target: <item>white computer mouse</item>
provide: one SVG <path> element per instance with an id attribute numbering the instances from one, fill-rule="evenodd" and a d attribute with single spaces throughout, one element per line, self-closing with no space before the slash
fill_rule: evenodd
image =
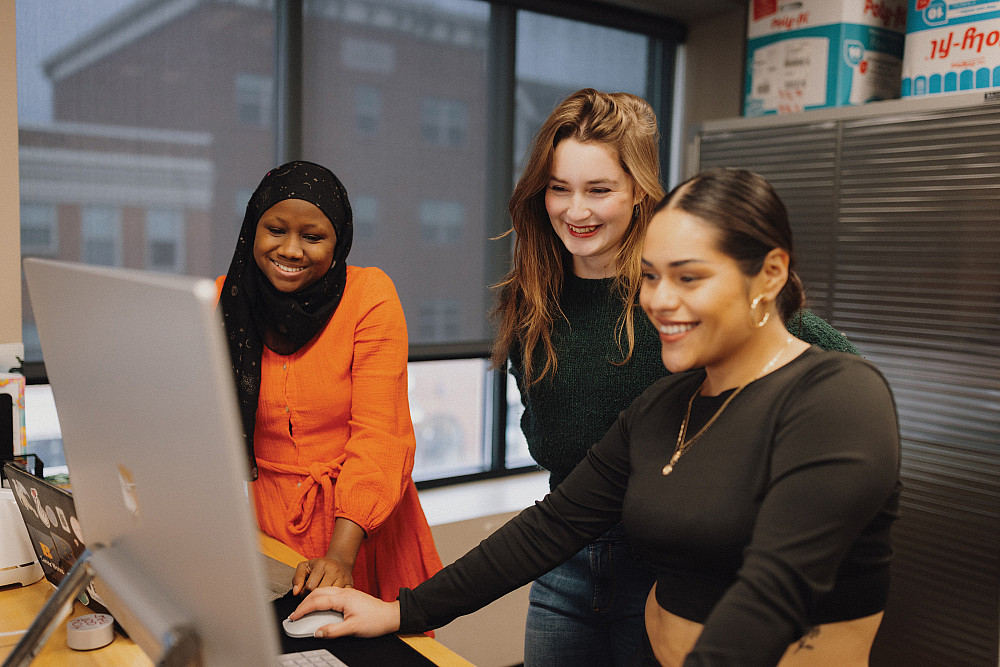
<path id="1" fill-rule="evenodd" d="M 330 610 L 319 610 L 310 613 L 297 620 L 293 621 L 286 618 L 282 623 L 282 627 L 287 635 L 294 638 L 313 637 L 317 629 L 326 625 L 333 623 L 338 623 L 343 621 L 343 616 L 341 612 Z"/>

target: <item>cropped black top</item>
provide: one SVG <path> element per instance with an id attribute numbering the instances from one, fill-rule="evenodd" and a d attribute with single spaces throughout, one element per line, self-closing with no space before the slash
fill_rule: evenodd
<path id="1" fill-rule="evenodd" d="M 686 405 L 705 377 L 702 371 L 665 377 L 637 398 L 575 470 L 556 490 L 514 519 L 457 562 L 414 590 L 400 590 L 402 631 L 413 632 L 434 628 L 480 607 L 551 569 L 622 519 L 629 540 L 657 570 L 657 600 L 663 609 L 706 626 L 685 665 L 775 665 L 789 644 L 817 624 L 863 617 L 882 610 L 886 599 L 891 555 L 890 527 L 897 515 L 899 491 L 899 435 L 894 403 L 885 379 L 871 364 L 857 357 L 811 347 L 792 362 L 747 386 L 665 477 L 660 472 L 672 453 Z M 696 432 L 726 395 L 696 399 L 689 432 Z"/>

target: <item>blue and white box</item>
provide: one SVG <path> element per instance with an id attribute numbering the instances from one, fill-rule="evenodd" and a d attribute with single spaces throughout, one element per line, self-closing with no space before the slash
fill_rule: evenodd
<path id="1" fill-rule="evenodd" d="M 910 97 L 1000 88 L 1000 0 L 908 0 L 907 32 L 901 93 L 903 97 Z"/>
<path id="2" fill-rule="evenodd" d="M 756 116 L 836 106 L 857 105 L 876 100 L 899 98 L 906 23 L 907 0 L 751 0 L 749 10 L 744 116 Z"/>

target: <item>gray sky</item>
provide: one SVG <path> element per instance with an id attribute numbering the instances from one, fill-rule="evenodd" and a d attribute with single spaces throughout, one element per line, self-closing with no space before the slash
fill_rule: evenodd
<path id="1" fill-rule="evenodd" d="M 42 60 L 136 0 L 15 0 L 17 40 L 18 113 L 20 122 L 43 122 L 51 120 L 51 91 L 47 80 L 41 68 Z"/>

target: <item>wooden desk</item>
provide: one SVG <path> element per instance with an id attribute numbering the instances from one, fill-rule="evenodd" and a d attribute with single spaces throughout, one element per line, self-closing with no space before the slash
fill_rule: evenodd
<path id="1" fill-rule="evenodd" d="M 65 621 L 59 623 L 32 664 L 41 667 L 152 667 L 153 663 L 137 645 L 127 638 L 117 635 L 112 643 L 100 649 L 85 652 L 75 651 L 66 646 Z M 0 587 L 0 634 L 26 629 L 53 591 L 52 587 L 44 579 L 27 587 Z M 470 663 L 436 641 L 423 635 L 407 635 L 400 638 L 440 667 L 474 667 Z M 292 549 L 268 536 L 260 534 L 260 552 L 294 567 L 302 558 Z M 19 637 L 0 637 L 0 660 L 11 652 Z M 76 602 L 69 617 L 73 617 L 93 612 Z"/>

